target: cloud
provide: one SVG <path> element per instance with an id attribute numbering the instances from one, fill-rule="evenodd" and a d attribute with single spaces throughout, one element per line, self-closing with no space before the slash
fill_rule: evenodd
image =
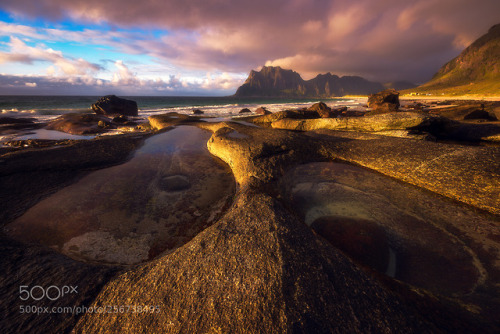
<path id="1" fill-rule="evenodd" d="M 67 58 L 63 56 L 62 52 L 54 50 L 50 48 L 38 47 L 29 46 L 17 37 L 11 37 L 8 45 L 10 49 L 8 52 L 0 52 L 0 63 L 18 62 L 28 64 L 38 61 L 42 61 L 50 63 L 58 70 L 67 75 L 85 75 L 96 72 L 103 68 L 97 64 L 93 64 L 81 58 L 77 59 Z"/>
<path id="2" fill-rule="evenodd" d="M 193 95 L 197 96 L 206 95 L 207 90 L 218 95 L 230 95 L 242 83 L 242 79 L 234 78 L 225 72 L 221 74 L 209 74 L 203 79 L 177 77 L 176 75 L 171 75 L 165 78 L 147 79 L 140 79 L 134 76 L 123 81 L 123 76 L 117 80 L 115 76 L 110 80 L 92 78 L 83 76 L 79 77 L 46 76 L 34 75 L 0 75 L 0 89 L 3 94 L 34 94 L 67 95 L 101 95 L 116 94 L 133 96 L 134 95 Z M 122 68 L 117 70 L 116 74 L 120 75 Z M 121 61 L 120 66 L 128 67 Z"/>
<path id="3" fill-rule="evenodd" d="M 115 85 L 133 85 L 138 84 L 140 83 L 138 79 L 136 77 L 123 62 L 124 61 L 119 60 L 115 62 L 115 66 L 116 66 L 118 70 L 113 76 L 112 83 Z"/>
<path id="4" fill-rule="evenodd" d="M 382 1 L 364 0 L 265 0 L 192 0 L 188 1 L 126 0 L 38 0 L 35 7 L 30 0 L 3 0 L 0 7 L 17 15 L 54 20 L 69 19 L 94 26 L 102 23 L 126 29 L 159 29 L 167 32 L 152 39 L 147 33 L 108 29 L 103 33 L 98 28 L 79 31 L 67 31 L 56 29 L 35 29 L 20 25 L 0 24 L 0 32 L 37 38 L 41 35 L 53 40 L 67 40 L 111 46 L 120 52 L 150 55 L 156 62 L 186 69 L 222 73 L 236 73 L 247 72 L 266 63 L 292 68 L 307 76 L 329 71 L 338 74 L 354 74 L 381 81 L 400 80 L 425 81 L 442 65 L 455 56 L 472 41 L 487 32 L 488 28 L 499 22 L 500 2 L 493 0 L 386 0 Z M 34 61 L 23 52 L 12 55 L 0 55 L 4 61 Z M 117 80 L 134 82 L 140 74 L 131 75 L 118 72 Z M 51 62 L 63 71 L 64 66 Z M 73 59 L 70 64 L 79 65 Z M 71 66 L 65 71 L 72 72 Z"/>
<path id="5" fill-rule="evenodd" d="M 225 72 L 217 76 L 213 76 L 211 73 L 207 73 L 206 77 L 203 81 L 201 85 L 202 88 L 208 90 L 231 90 L 231 91 L 235 90 L 243 83 L 244 79 L 240 77 L 232 77 L 229 73 Z"/>

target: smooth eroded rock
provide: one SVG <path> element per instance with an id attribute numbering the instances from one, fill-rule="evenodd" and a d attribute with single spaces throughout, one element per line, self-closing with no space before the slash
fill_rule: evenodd
<path id="1" fill-rule="evenodd" d="M 106 127 L 111 127 L 112 125 L 111 119 L 108 118 L 102 115 L 69 113 L 70 114 L 65 114 L 48 123 L 45 129 L 51 130 L 55 130 L 77 135 L 92 134 L 104 132 Z"/>
<path id="2" fill-rule="evenodd" d="M 166 128 L 177 125 L 190 123 L 197 122 L 203 122 L 199 117 L 195 116 L 189 116 L 184 114 L 180 114 L 175 112 L 171 112 L 171 113 L 149 116 L 148 120 L 152 128 L 156 130 L 160 130 Z"/>
<path id="3" fill-rule="evenodd" d="M 343 130 L 351 131 L 374 132 L 392 130 L 408 130 L 418 127 L 423 128 L 435 125 L 441 126 L 442 120 L 439 116 L 435 116 L 421 113 L 409 112 L 387 113 L 361 117 L 323 118 L 319 119 L 295 119 L 283 118 L 272 123 L 272 127 L 278 129 L 298 130 L 307 131 L 318 129 Z"/>

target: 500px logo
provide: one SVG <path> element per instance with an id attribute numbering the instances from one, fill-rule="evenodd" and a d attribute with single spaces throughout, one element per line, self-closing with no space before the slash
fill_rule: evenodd
<path id="1" fill-rule="evenodd" d="M 78 286 L 64 286 L 60 287 L 53 285 L 46 288 L 36 285 L 30 288 L 27 286 L 19 286 L 19 298 L 24 301 L 31 299 L 38 301 L 44 298 L 54 301 L 68 294 L 78 294 L 77 290 Z"/>

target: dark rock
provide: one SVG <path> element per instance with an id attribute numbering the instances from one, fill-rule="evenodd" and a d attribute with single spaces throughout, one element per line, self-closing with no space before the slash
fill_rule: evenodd
<path id="1" fill-rule="evenodd" d="M 17 130 L 31 130 L 38 129 L 44 127 L 47 123 L 35 123 L 36 119 L 32 118 L 27 119 L 23 118 L 2 117 L 0 120 L 0 134 L 13 134 L 17 132 Z"/>
<path id="2" fill-rule="evenodd" d="M 164 177 L 164 178 L 160 180 L 160 187 L 165 190 L 168 191 L 180 191 L 188 189 L 191 185 L 188 178 L 186 176 L 180 175 L 174 175 L 172 176 Z"/>
<path id="3" fill-rule="evenodd" d="M 460 122 L 452 122 L 440 131 L 437 131 L 435 134 L 438 139 L 472 142 L 486 141 L 487 142 L 500 142 L 500 125 L 492 123 L 481 124 Z"/>
<path id="4" fill-rule="evenodd" d="M 111 120 L 115 123 L 125 123 L 129 121 L 128 117 L 124 115 L 120 115 L 115 117 Z"/>
<path id="5" fill-rule="evenodd" d="M 250 113 L 251 111 L 251 110 L 247 108 L 243 108 L 239 113 L 240 114 L 246 113 Z"/>
<path id="6" fill-rule="evenodd" d="M 262 115 L 267 115 L 272 113 L 269 111 L 264 107 L 260 107 L 255 110 L 256 115 L 257 114 Z"/>
<path id="7" fill-rule="evenodd" d="M 312 106 L 307 109 L 307 111 L 311 112 L 315 112 L 322 118 L 327 118 L 334 117 L 337 115 L 331 111 L 333 110 L 323 102 L 319 102 L 312 105 Z"/>
<path id="8" fill-rule="evenodd" d="M 346 117 L 347 116 L 347 112 L 349 108 L 345 106 L 342 107 L 332 108 L 331 113 L 334 115 L 331 117 L 337 117 L 342 116 Z"/>
<path id="9" fill-rule="evenodd" d="M 198 115 L 204 114 L 204 113 L 202 110 L 198 109 L 194 109 L 193 112 L 193 114 Z"/>
<path id="10" fill-rule="evenodd" d="M 91 106 L 93 110 L 96 114 L 107 115 L 115 115 L 138 116 L 138 110 L 137 103 L 134 101 L 120 98 L 114 95 L 109 95 L 101 98 L 94 104 Z"/>
<path id="11" fill-rule="evenodd" d="M 24 118 L 4 117 L 0 117 L 0 125 L 13 124 L 34 124 L 36 120 L 35 118 Z"/>
<path id="12" fill-rule="evenodd" d="M 342 111 L 341 114 L 342 117 L 360 117 L 365 115 L 365 111 L 359 110 L 347 109 L 349 110 Z"/>
<path id="13" fill-rule="evenodd" d="M 51 130 L 55 130 L 77 135 L 102 133 L 101 132 L 105 131 L 105 128 L 113 128 L 111 120 L 105 116 L 92 114 L 83 114 L 72 113 L 68 114 L 65 114 L 59 117 L 52 121 L 47 125 L 46 129 Z"/>
<path id="14" fill-rule="evenodd" d="M 389 247 L 388 240 L 383 228 L 379 227 L 376 222 L 363 219 L 357 219 L 349 217 L 333 216 L 322 217 L 314 221 L 311 226 L 316 232 L 337 248 L 341 250 L 355 260 L 366 266 L 373 268 L 384 274 L 387 270 L 389 258 Z"/>
<path id="15" fill-rule="evenodd" d="M 477 109 L 464 116 L 464 120 L 480 119 L 489 120 L 497 120 L 497 118 L 490 114 L 490 113 L 483 109 Z"/>
<path id="16" fill-rule="evenodd" d="M 372 112 L 376 113 L 380 113 L 393 112 L 398 111 L 400 105 L 399 100 L 399 92 L 393 89 L 388 89 L 378 93 L 373 94 L 368 97 L 368 107 L 372 109 Z"/>

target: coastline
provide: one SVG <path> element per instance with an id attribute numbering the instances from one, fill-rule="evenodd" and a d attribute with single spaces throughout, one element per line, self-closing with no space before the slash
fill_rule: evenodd
<path id="1" fill-rule="evenodd" d="M 339 314 L 347 326 L 352 315 L 344 310 L 356 310 L 356 316 L 380 329 L 443 328 L 450 332 L 475 329 L 494 332 L 500 325 L 497 320 L 500 242 L 495 231 L 500 224 L 499 198 L 494 196 L 500 188 L 500 123 L 486 119 L 464 120 L 464 115 L 481 108 L 480 100 L 461 105 L 461 100 L 448 99 L 436 113 L 424 109 L 393 112 L 350 111 L 333 104 L 270 112 L 253 110 L 235 118 L 173 113 L 151 115 L 128 134 L 100 136 L 94 139 L 65 141 L 38 148 L 23 141 L 17 150 L 1 154 L 0 179 L 4 200 L 2 225 L 0 254 L 6 271 L 25 275 L 8 275 L 6 284 L 14 286 L 37 281 L 39 271 L 49 273 L 38 284 L 62 283 L 83 286 L 80 295 L 50 305 L 58 306 L 68 302 L 89 307 L 118 304 L 157 305 L 162 311 L 150 318 L 123 313 L 118 320 L 108 314 L 59 315 L 58 322 L 62 329 L 89 332 L 114 326 L 139 331 L 144 322 L 163 329 L 205 330 L 205 322 L 193 321 L 201 313 L 226 331 L 249 328 L 256 333 L 270 328 L 285 332 L 291 322 L 276 323 L 272 317 L 264 321 L 255 313 L 255 303 L 269 315 L 287 305 L 288 317 L 307 308 L 323 328 L 335 329 L 339 322 L 327 314 Z M 20 302 L 17 295 L 6 294 L 3 299 L 12 307 L 10 328 L 27 321 L 23 315 L 15 314 Z M 45 329 L 53 327 L 53 318 L 32 314 L 29 322 Z M 233 187 L 226 202 L 211 204 L 208 199 Z M 381 303 L 388 306 L 382 314 L 387 323 L 379 323 L 372 310 Z M 154 220 L 156 212 L 171 212 L 172 230 L 165 226 L 165 218 Z M 241 309 L 247 316 L 221 322 L 233 309 Z M 189 155 L 199 149 L 209 163 L 218 165 L 199 165 L 201 158 Z M 292 287 L 300 292 L 294 300 L 281 291 Z M 202 187 L 195 184 L 201 170 L 207 176 Z M 136 212 L 144 212 L 146 219 L 136 225 Z M 209 224 L 191 224 L 200 217 L 208 217 Z M 67 228 L 66 223 L 80 218 L 75 230 Z M 67 194 L 71 186 L 77 189 L 73 203 Z M 220 183 L 213 175 L 216 167 L 225 181 Z M 213 310 L 210 298 L 219 300 L 219 308 Z M 97 218 L 82 218 L 95 209 Z M 115 172 L 114 167 L 126 167 L 126 173 Z M 25 225 L 31 215 L 37 226 Z M 121 204 L 108 211 L 109 201 Z M 366 103 L 358 96 L 345 99 Z M 60 222 L 56 224 L 53 212 L 59 212 Z M 94 126 L 104 117 L 91 118 Z M 182 206 L 169 208 L 177 199 Z M 494 102 L 483 103 L 489 111 Z M 311 304 L 307 296 L 313 296 L 316 302 Z M 65 238 L 53 240 L 59 233 Z M 26 228 L 12 229 L 17 224 Z"/>
<path id="2" fill-rule="evenodd" d="M 430 101 L 428 102 L 437 101 L 444 101 L 448 100 L 453 101 L 453 100 L 462 101 L 466 100 L 477 101 L 500 101 L 500 95 L 496 96 L 497 95 L 457 95 L 459 96 L 451 95 L 413 95 L 403 94 L 399 96 L 399 100 L 409 100 Z M 352 98 L 367 99 L 368 95 L 347 95 L 342 98 Z"/>

